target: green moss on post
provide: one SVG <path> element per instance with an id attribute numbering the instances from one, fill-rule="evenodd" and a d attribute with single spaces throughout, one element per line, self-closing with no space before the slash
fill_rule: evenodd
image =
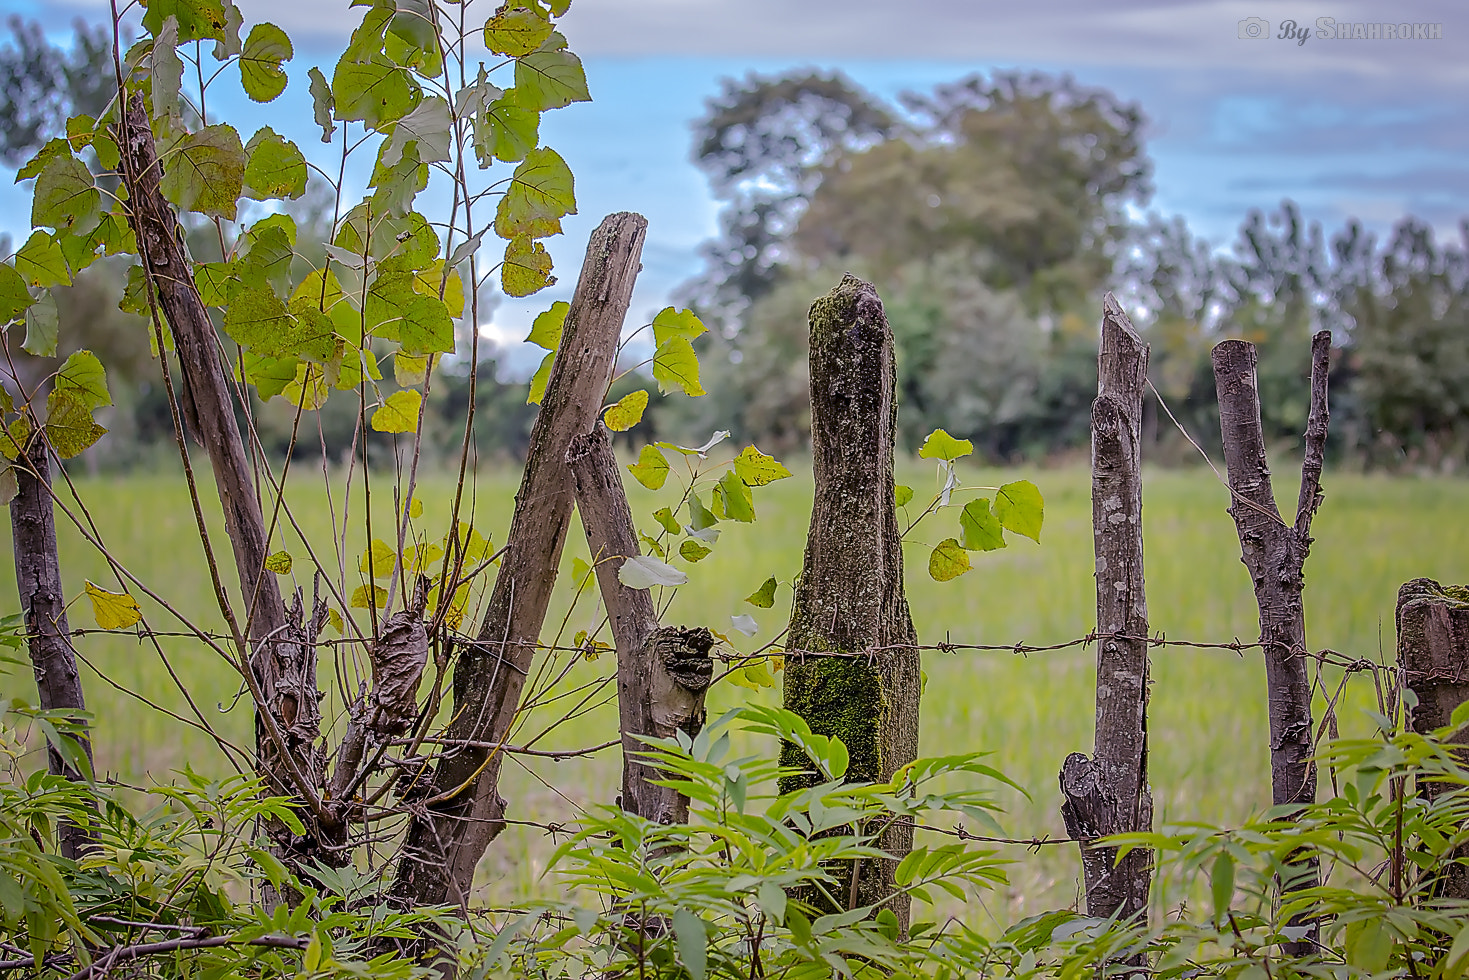
<path id="1" fill-rule="evenodd" d="M 847 778 L 856 781 L 885 781 L 917 756 L 920 679 L 917 640 L 904 594 L 901 542 L 897 526 L 892 469 L 896 412 L 893 343 L 880 298 L 872 285 L 849 275 L 810 308 L 812 441 L 815 493 L 802 573 L 795 593 L 784 685 L 785 706 L 803 717 L 815 733 L 841 738 L 851 757 Z M 844 883 L 836 892 L 865 906 L 892 895 L 892 861 L 862 869 L 854 894 Z M 912 828 L 894 826 L 882 839 L 883 848 L 900 857 L 912 848 Z M 811 768 L 804 756 L 787 745 L 781 762 L 794 767 Z M 906 928 L 908 908 L 902 897 L 892 897 L 888 903 Z M 785 780 L 787 790 L 818 778 L 811 772 Z"/>

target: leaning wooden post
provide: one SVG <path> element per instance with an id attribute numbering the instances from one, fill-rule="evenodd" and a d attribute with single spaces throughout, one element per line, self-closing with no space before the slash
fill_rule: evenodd
<path id="1" fill-rule="evenodd" d="M 1293 527 L 1283 522 L 1274 498 L 1263 436 L 1256 370 L 1257 352 L 1253 344 L 1237 340 L 1224 341 L 1213 349 L 1212 358 L 1221 418 L 1221 432 L 1232 500 L 1230 509 L 1242 547 L 1242 560 L 1251 575 L 1259 612 L 1260 636 L 1268 688 L 1273 804 L 1304 805 L 1314 802 L 1318 779 L 1313 761 L 1311 698 L 1303 603 L 1303 567 L 1311 544 L 1310 525 L 1321 498 L 1320 482 L 1329 418 L 1327 390 L 1331 337 L 1326 330 L 1313 336 L 1310 406 L 1297 511 Z M 1313 935 L 1284 945 L 1288 953 L 1301 956 L 1313 950 Z M 1293 889 L 1314 885 L 1314 863 L 1295 879 Z"/>
<path id="2" fill-rule="evenodd" d="M 611 625 L 617 652 L 617 682 L 623 757 L 621 808 L 664 825 L 688 822 L 688 799 L 669 787 L 654 785 L 661 772 L 639 757 L 648 747 L 640 736 L 672 737 L 677 730 L 695 737 L 703 726 L 705 694 L 712 678 L 712 634 L 705 628 L 659 627 L 650 590 L 630 588 L 617 575 L 625 559 L 639 555 L 637 536 L 617 463 L 606 428 L 599 422 L 593 431 L 574 440 L 566 456 L 575 482 L 577 506 L 595 565 L 599 587 Z"/>
<path id="3" fill-rule="evenodd" d="M 1454 710 L 1469 699 L 1469 586 L 1443 586 L 1431 579 L 1419 578 L 1404 584 L 1399 591 L 1396 611 L 1398 664 L 1404 684 L 1416 697 L 1416 703 L 1407 714 L 1411 730 L 1423 735 L 1450 725 Z M 1460 863 L 1449 862 L 1434 884 L 1435 895 L 1460 900 L 1469 899 L 1469 869 Z M 1455 786 L 1446 782 L 1421 778 L 1416 782 L 1419 794 L 1430 801 Z M 1469 728 L 1460 728 L 1450 739 L 1457 744 L 1469 744 Z M 1455 751 L 1462 764 L 1469 764 L 1469 747 Z"/>
<path id="4" fill-rule="evenodd" d="M 413 817 L 403 848 L 391 896 L 405 905 L 466 904 L 476 866 L 490 842 L 503 830 L 506 802 L 497 792 L 503 753 L 498 750 L 520 709 L 520 698 L 544 621 L 573 506 L 573 480 L 565 457 L 573 439 L 594 426 L 611 379 L 619 336 L 640 264 L 647 223 L 641 215 L 623 212 L 608 216 L 592 234 L 535 425 L 501 563 L 475 643 L 464 644 L 453 675 L 454 709 L 445 735 L 457 748 L 440 756 L 432 780 L 431 803 Z"/>
<path id="5" fill-rule="evenodd" d="M 1093 757 L 1074 752 L 1065 761 L 1059 778 L 1065 801 L 1061 809 L 1069 835 L 1080 843 L 1088 915 L 1126 919 L 1146 915 L 1151 872 L 1151 852 L 1133 849 L 1119 864 L 1116 848 L 1094 847 L 1092 841 L 1110 834 L 1151 830 L 1152 801 L 1147 782 L 1148 622 L 1144 576 L 1140 445 L 1143 395 L 1149 352 L 1110 291 L 1103 299 L 1098 396 L 1092 405 L 1092 491 L 1098 638 L 1095 746 Z"/>
<path id="6" fill-rule="evenodd" d="M 786 659 L 783 704 L 806 720 L 816 734 L 840 737 L 851 753 L 847 779 L 884 782 L 917 756 L 921 661 L 903 587 L 903 566 L 894 495 L 893 460 L 896 409 L 893 338 L 874 286 L 849 275 L 810 308 L 810 377 L 815 494 L 801 576 L 796 587 L 787 648 L 796 652 Z M 832 892 L 854 898 L 856 907 L 886 900 L 906 930 L 909 902 L 892 891 L 892 862 L 861 867 L 855 889 L 848 880 Z M 912 826 L 897 824 L 883 837 L 882 848 L 899 858 L 912 849 Z M 787 744 L 781 755 L 785 765 L 808 768 L 802 753 Z"/>
<path id="7" fill-rule="evenodd" d="M 90 766 L 92 750 L 84 714 L 86 706 L 66 614 L 66 602 L 60 574 L 47 444 L 38 432 L 13 466 L 18 490 L 10 505 L 14 559 L 19 597 L 41 709 L 75 713 L 76 739 Z M 58 827 L 59 848 L 64 857 L 75 859 L 81 856 L 92 841 L 85 829 L 66 821 Z M 49 772 L 75 781 L 90 777 L 66 761 L 55 744 L 47 743 Z"/>

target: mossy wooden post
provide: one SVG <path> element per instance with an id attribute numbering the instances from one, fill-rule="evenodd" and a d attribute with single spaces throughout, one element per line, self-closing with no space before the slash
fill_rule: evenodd
<path id="1" fill-rule="evenodd" d="M 1469 587 L 1458 585 L 1443 586 L 1431 579 L 1419 578 L 1404 584 L 1399 591 L 1396 611 L 1398 664 L 1406 686 L 1417 697 L 1408 717 L 1412 730 L 1423 735 L 1450 724 L 1454 710 L 1469 698 Z M 1469 871 L 1463 864 L 1449 863 L 1433 890 L 1442 897 L 1461 900 L 1469 899 Z M 1425 778 L 1417 781 L 1419 794 L 1430 800 L 1454 786 Z M 1451 741 L 1467 747 L 1456 752 L 1462 764 L 1469 765 L 1469 725 L 1455 732 Z M 1402 875 L 1401 867 L 1393 868 L 1395 880 Z"/>
<path id="2" fill-rule="evenodd" d="M 874 286 L 847 274 L 838 286 L 813 304 L 809 313 L 814 501 L 802 571 L 795 594 L 787 648 L 797 652 L 786 658 L 784 705 L 805 719 L 815 733 L 841 738 L 850 752 L 849 780 L 884 781 L 917 756 L 921 665 L 903 585 L 903 566 L 894 495 L 893 460 L 896 409 L 893 338 Z M 859 868 L 854 885 L 849 874 L 842 893 L 852 907 L 876 903 L 892 892 L 892 864 Z M 912 826 L 894 825 L 882 840 L 883 848 L 900 858 L 912 848 Z M 887 902 L 906 929 L 909 902 L 901 895 Z M 792 766 L 808 765 L 803 755 L 788 744 L 781 761 Z"/>
<path id="3" fill-rule="evenodd" d="M 1229 512 L 1235 521 L 1243 562 L 1250 573 L 1259 612 L 1260 640 L 1266 673 L 1269 708 L 1272 801 L 1276 806 L 1314 803 L 1318 777 L 1313 759 L 1311 700 L 1303 602 L 1303 567 L 1311 545 L 1310 526 L 1321 499 L 1320 483 L 1328 425 L 1328 376 L 1331 336 L 1324 330 L 1313 336 L 1310 400 L 1297 509 L 1293 525 L 1284 523 L 1274 498 L 1263 433 L 1256 368 L 1258 357 L 1254 344 L 1229 339 L 1216 346 L 1211 353 L 1220 411 L 1221 433 L 1232 500 Z M 1306 955 L 1315 951 L 1315 923 L 1293 922 L 1312 928 L 1306 937 L 1282 944 L 1289 955 Z M 1290 888 L 1307 888 L 1316 885 L 1315 858 L 1303 858 Z"/>
<path id="4" fill-rule="evenodd" d="M 1095 742 L 1094 754 L 1073 753 L 1065 760 L 1059 780 L 1065 801 L 1061 810 L 1069 835 L 1080 843 L 1088 915 L 1129 919 L 1146 913 L 1151 872 L 1151 852 L 1136 848 L 1118 863 L 1116 848 L 1094 847 L 1092 841 L 1109 834 L 1151 831 L 1152 802 L 1147 783 L 1148 623 L 1143 556 L 1141 446 L 1142 406 L 1149 352 L 1111 292 L 1104 297 L 1099 359 L 1099 393 L 1092 407 L 1092 492 L 1098 639 Z"/>

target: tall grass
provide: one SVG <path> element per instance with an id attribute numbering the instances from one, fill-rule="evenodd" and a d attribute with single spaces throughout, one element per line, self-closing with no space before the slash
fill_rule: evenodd
<path id="1" fill-rule="evenodd" d="M 1328 473 L 1312 553 L 1306 567 L 1308 645 L 1375 662 L 1392 658 L 1395 589 L 1410 577 L 1469 581 L 1469 483 Z M 1062 837 L 1056 774 L 1066 753 L 1091 749 L 1094 682 L 1091 648 L 1024 656 L 1008 653 L 926 653 L 922 732 L 925 753 L 983 750 L 1030 794 L 1007 798 L 1006 831 L 1019 838 Z M 1085 635 L 1094 622 L 1088 473 L 1073 468 L 1026 473 L 1045 493 L 1047 512 L 1041 546 L 1019 538 L 1005 551 L 975 556 L 975 570 L 948 584 L 934 583 L 926 574 L 928 547 L 957 529 L 952 511 L 931 518 L 910 533 L 905 551 L 909 600 L 924 642 L 1049 644 Z M 1159 648 L 1155 654 L 1149 723 L 1151 779 L 1158 818 L 1233 822 L 1268 802 L 1268 741 L 1264 677 L 1257 653 Z M 130 781 L 167 779 L 172 768 L 224 771 L 228 765 L 210 738 L 149 705 L 192 718 L 195 710 L 234 744 L 249 748 L 253 722 L 238 679 L 216 653 L 191 638 L 160 638 L 166 666 L 152 645 L 131 635 L 92 635 L 78 639 L 78 650 L 95 670 L 84 677 L 96 725 L 98 768 Z M 1257 632 L 1255 607 L 1226 506 L 1228 494 L 1209 471 L 1148 471 L 1144 492 L 1147 574 L 1152 629 L 1179 640 L 1252 640 Z M 761 628 L 748 647 L 775 637 L 787 617 L 791 579 L 799 570 L 810 503 L 809 467 L 756 493 L 758 524 L 724 526 L 718 545 L 673 599 L 666 621 L 708 625 L 733 637 L 730 616 L 750 613 Z M 174 476 L 77 480 L 77 489 L 109 553 L 197 626 L 222 631 L 186 491 Z M 574 809 L 615 799 L 619 759 L 610 752 L 561 762 L 513 757 L 502 787 L 515 819 L 565 823 Z M 993 907 L 970 912 L 1003 920 L 1074 900 L 1079 887 L 1074 847 L 1042 846 L 1032 856 L 1017 848 L 1012 884 Z M 500 903 L 548 886 L 539 879 L 554 839 L 537 826 L 512 825 L 481 868 L 485 898 Z M 302 476 L 278 540 L 297 557 L 295 583 L 310 593 L 309 565 L 292 521 L 320 548 L 342 507 Z M 80 597 L 84 578 L 113 590 L 120 586 L 104 557 L 59 513 L 62 564 L 68 597 Z M 617 723 L 608 685 L 592 693 L 582 714 L 550 731 L 537 746 L 564 749 L 605 741 Z M 478 473 L 466 518 L 502 544 L 518 473 Z M 572 610 L 564 587 L 548 621 L 546 640 L 564 625 L 563 642 L 598 621 L 594 589 Z M 1355 674 L 1338 709 L 1345 732 L 1367 727 L 1362 709 L 1377 703 L 1369 673 Z M 453 487 L 447 477 L 430 477 L 418 488 L 431 535 L 443 534 Z M 362 665 L 345 653 L 338 669 L 323 671 L 329 717 L 355 687 Z M 528 713 L 513 740 L 530 740 L 583 698 L 578 693 Z M 330 566 L 345 565 L 350 588 L 365 540 L 360 519 L 352 519 L 345 553 L 317 553 Z M 558 692 L 608 674 L 612 657 L 572 665 Z M 741 601 L 772 574 L 782 581 L 775 608 L 761 611 Z M 227 583 L 234 579 L 216 503 L 210 507 L 212 543 Z M 648 528 L 652 510 L 671 500 L 630 485 L 635 518 Z M 710 694 L 713 712 L 762 694 L 722 682 Z M 178 630 L 179 623 L 131 587 L 154 630 Z M 923 497 L 934 482 L 930 469 L 910 461 L 899 475 Z M 563 557 L 563 580 L 588 548 L 574 524 Z M 389 524 L 389 495 L 374 485 L 373 523 L 380 538 Z M 0 609 L 17 608 L 12 570 L 0 570 Z M 965 483 L 998 484 L 1017 475 L 970 469 Z M 93 625 L 84 597 L 70 607 L 72 628 Z M 547 678 L 577 655 L 564 653 L 542 659 Z M 28 679 L 15 674 L 4 681 L 10 692 L 31 696 Z M 67 510 L 87 521 L 64 484 L 57 489 Z M 1341 672 L 1328 670 L 1322 683 L 1334 693 Z M 1280 497 L 1293 499 L 1294 486 L 1282 475 Z"/>

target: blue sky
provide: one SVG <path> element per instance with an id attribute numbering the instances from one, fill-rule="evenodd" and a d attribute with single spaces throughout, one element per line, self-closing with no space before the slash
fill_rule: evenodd
<path id="1" fill-rule="evenodd" d="M 1331 230 L 1352 214 L 1381 231 L 1408 212 L 1429 219 L 1444 236 L 1454 235 L 1469 206 L 1469 8 L 1443 0 L 1399 0 L 1389 3 L 1252 0 L 1003 3 L 984 0 L 805 0 L 576 0 L 563 25 L 572 48 L 584 57 L 594 101 L 548 114 L 542 140 L 564 154 L 576 175 L 579 213 L 551 245 L 562 281 L 554 290 L 495 309 L 495 331 L 515 337 L 554 299 L 568 297 L 587 235 L 606 212 L 631 209 L 647 215 L 651 228 L 632 314 L 643 318 L 664 304 L 672 288 L 699 271 L 698 244 L 715 233 L 717 208 L 690 157 L 690 124 L 724 77 L 802 67 L 837 68 L 884 97 L 1000 67 L 1062 71 L 1141 103 L 1150 120 L 1148 147 L 1155 161 L 1154 211 L 1182 215 L 1215 245 L 1227 246 L 1246 211 L 1292 198 Z M 240 0 L 247 24 L 266 19 L 287 28 L 297 43 L 287 95 L 266 108 L 239 100 L 217 105 L 244 130 L 271 124 L 307 149 L 321 146 L 311 126 L 305 70 L 328 58 L 358 17 L 333 0 Z M 1338 21 L 1441 24 L 1441 39 L 1386 40 L 1279 39 L 1285 20 L 1313 28 L 1320 16 Z M 62 38 L 73 18 L 101 19 L 106 9 L 94 0 L 3 0 L 0 11 L 38 18 Z M 0 231 L 23 232 L 27 210 L 24 190 L 0 186 Z M 1268 36 L 1241 40 L 1239 21 L 1253 17 L 1269 21 Z"/>

